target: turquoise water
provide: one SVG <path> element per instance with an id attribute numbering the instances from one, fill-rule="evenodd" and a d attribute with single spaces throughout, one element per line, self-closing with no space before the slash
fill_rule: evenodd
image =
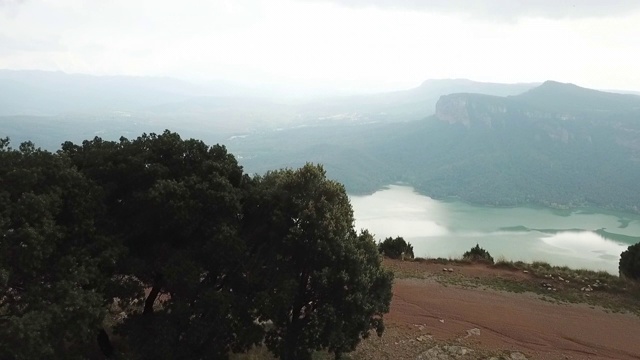
<path id="1" fill-rule="evenodd" d="M 633 243 L 640 242 L 640 215 L 602 211 L 591 209 L 571 211 L 558 211 L 544 208 L 522 207 L 501 208 L 472 205 L 456 201 L 438 201 L 419 194 L 410 187 L 392 185 L 371 195 L 350 197 L 354 211 L 356 229 L 367 228 L 379 239 L 391 236 L 402 236 L 414 246 L 415 257 L 459 257 L 477 243 L 490 252 L 494 259 L 502 257 L 511 260 L 520 260 L 528 262 L 539 260 L 548 262 L 553 265 L 566 265 L 571 267 L 606 271 L 617 275 L 620 253 Z"/>

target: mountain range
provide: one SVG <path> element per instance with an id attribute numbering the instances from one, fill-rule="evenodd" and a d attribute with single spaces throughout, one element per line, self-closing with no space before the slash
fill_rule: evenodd
<path id="1" fill-rule="evenodd" d="M 475 82 L 468 80 L 429 80 L 412 89 L 379 94 L 308 99 L 285 99 L 253 93 L 223 84 L 197 85 L 178 80 L 162 78 L 100 77 L 29 71 L 0 71 L 0 136 L 10 136 L 14 144 L 32 139 L 38 145 L 55 151 L 65 139 L 77 142 L 97 136 L 113 141 L 121 136 L 134 137 L 144 132 L 160 132 L 166 128 L 179 132 L 184 137 L 195 137 L 210 143 L 224 143 L 249 173 L 260 173 L 277 168 L 302 166 L 305 162 L 323 163 L 330 176 L 342 182 L 350 193 L 369 193 L 393 183 L 405 183 L 434 198 L 455 197 L 469 202 L 497 205 L 537 204 L 559 208 L 589 206 L 638 211 L 640 193 L 640 96 L 594 90 L 552 81 L 535 84 L 500 84 Z"/>
<path id="2" fill-rule="evenodd" d="M 536 204 L 558 208 L 591 206 L 636 211 L 640 202 L 640 186 L 637 181 L 640 177 L 640 96 L 610 93 L 549 81 L 517 95 L 500 96 L 472 93 L 456 93 L 441 96 L 435 106 L 435 114 L 416 121 L 352 126 L 317 127 L 310 129 L 298 129 L 238 139 L 229 144 L 232 151 L 242 157 L 246 168 L 259 173 L 277 167 L 298 166 L 305 161 L 322 162 L 331 175 L 343 182 L 352 193 L 368 193 L 388 184 L 398 182 L 410 184 L 423 193 L 436 198 L 456 197 L 469 202 L 504 206 L 524 204 Z"/>

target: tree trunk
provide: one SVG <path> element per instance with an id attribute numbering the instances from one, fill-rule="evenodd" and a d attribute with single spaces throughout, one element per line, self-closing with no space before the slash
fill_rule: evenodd
<path id="1" fill-rule="evenodd" d="M 113 354 L 114 353 L 114 349 L 110 341 L 110 339 L 108 335 L 104 329 L 100 329 L 98 334 L 97 337 L 97 342 L 101 351 L 106 358 L 110 358 Z"/>
<path id="2" fill-rule="evenodd" d="M 154 280 L 153 286 L 150 292 L 145 301 L 144 309 L 142 314 L 152 314 L 154 310 L 153 311 L 153 306 L 162 288 L 162 277 L 158 275 Z"/>

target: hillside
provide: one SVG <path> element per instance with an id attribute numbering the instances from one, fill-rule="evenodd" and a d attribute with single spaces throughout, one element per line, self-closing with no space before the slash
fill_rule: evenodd
<path id="1" fill-rule="evenodd" d="M 636 181 L 640 176 L 640 97 L 585 89 L 569 84 L 547 82 L 520 95 L 504 97 L 469 93 L 459 93 L 442 96 L 436 105 L 435 115 L 422 120 L 398 124 L 380 124 L 376 126 L 322 127 L 295 130 L 245 138 L 229 145 L 233 152 L 243 155 L 243 164 L 251 171 L 262 171 L 273 164 L 279 166 L 297 166 L 302 160 L 323 162 L 331 175 L 344 182 L 351 192 L 370 192 L 393 181 L 408 183 L 426 194 L 437 198 L 456 197 L 472 202 L 497 205 L 511 205 L 529 203 L 555 207 L 594 206 L 638 211 L 637 205 L 640 201 L 640 187 Z M 261 145 L 265 138 L 278 145 L 265 152 Z M 357 159 L 334 155 L 335 148 L 341 148 L 341 154 L 349 154 Z M 359 179 L 368 179 L 365 184 Z"/>
<path id="2" fill-rule="evenodd" d="M 224 143 L 235 154 L 249 173 L 260 173 L 280 167 L 298 167 L 307 162 L 323 163 L 330 176 L 344 183 L 350 193 L 370 193 L 390 183 L 403 182 L 434 198 L 456 197 L 469 202 L 498 205 L 535 204 L 556 207 L 593 206 L 638 211 L 640 192 L 636 179 L 640 178 L 640 96 L 599 91 L 551 81 L 540 84 L 492 84 L 461 79 L 449 80 L 428 80 L 413 89 L 377 94 L 294 100 L 277 98 L 221 84 L 197 85 L 175 79 L 126 77 L 103 77 L 32 71 L 0 71 L 0 137 L 8 136 L 16 143 L 32 139 L 40 146 L 55 151 L 64 140 L 79 141 L 97 136 L 112 140 L 145 132 L 161 132 L 166 128 L 213 143 Z"/>
<path id="3" fill-rule="evenodd" d="M 0 136 L 10 136 L 16 143 L 31 140 L 48 149 L 55 150 L 65 140 L 79 141 L 97 136 L 112 140 L 143 132 L 161 132 L 167 128 L 215 143 L 234 136 L 310 126 L 334 126 L 400 122 L 419 120 L 434 113 L 437 100 L 441 95 L 453 92 L 478 92 L 495 95 L 517 95 L 531 88 L 535 84 L 501 84 L 485 83 L 462 79 L 427 80 L 418 87 L 406 90 L 364 95 L 314 97 L 307 95 L 285 96 L 276 89 L 252 88 L 220 82 L 194 83 L 171 78 L 119 76 L 95 76 L 57 72 L 0 70 Z"/>

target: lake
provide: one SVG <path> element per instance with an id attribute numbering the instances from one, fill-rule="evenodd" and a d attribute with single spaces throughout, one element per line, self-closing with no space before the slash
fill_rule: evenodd
<path id="1" fill-rule="evenodd" d="M 491 253 L 495 260 L 503 257 L 509 260 L 530 262 L 540 260 L 555 265 L 606 271 L 617 275 L 619 256 L 630 245 L 640 241 L 640 215 L 589 209 L 566 211 L 529 207 L 515 207 L 503 208 L 472 205 L 457 201 L 438 201 L 417 193 L 411 187 L 392 185 L 371 195 L 350 197 L 354 212 L 356 229 L 368 229 L 379 240 L 389 237 L 401 236 L 413 245 L 415 257 L 433 257 L 458 258 L 477 243 Z"/>

